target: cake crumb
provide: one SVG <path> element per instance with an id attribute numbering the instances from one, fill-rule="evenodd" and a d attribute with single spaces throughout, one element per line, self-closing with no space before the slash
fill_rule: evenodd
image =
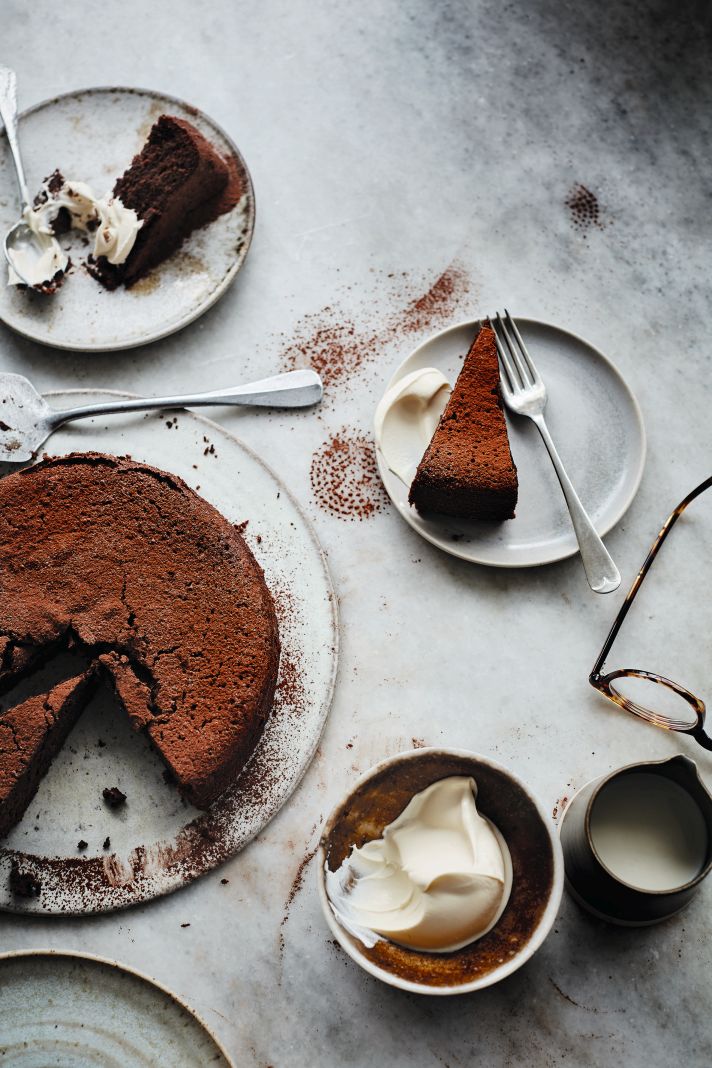
<path id="1" fill-rule="evenodd" d="M 112 787 L 105 787 L 102 792 L 104 800 L 109 807 L 113 809 L 124 805 L 127 799 L 127 795 L 116 786 Z"/>
<path id="2" fill-rule="evenodd" d="M 126 794 L 116 786 L 106 786 L 101 790 L 101 795 L 109 806 L 111 808 L 119 808 L 126 803 Z"/>
<path id="3" fill-rule="evenodd" d="M 88 846 L 88 842 L 84 839 L 80 839 L 77 844 L 78 851 L 82 851 L 86 850 Z"/>
<path id="4" fill-rule="evenodd" d="M 16 896 L 25 898 L 36 897 L 40 896 L 41 886 L 41 882 L 35 875 L 28 871 L 21 869 L 17 861 L 13 860 L 11 864 L 9 884 L 11 892 Z"/>
<path id="5" fill-rule="evenodd" d="M 109 849 L 111 845 L 109 836 L 107 836 L 104 841 L 103 843 L 103 847 L 104 851 Z"/>

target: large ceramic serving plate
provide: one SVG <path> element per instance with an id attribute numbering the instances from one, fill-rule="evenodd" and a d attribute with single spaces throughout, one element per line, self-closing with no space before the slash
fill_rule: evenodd
<path id="1" fill-rule="evenodd" d="M 88 913 L 123 907 L 175 890 L 215 867 L 251 840 L 287 800 L 312 759 L 331 703 L 337 657 L 336 603 L 323 554 L 311 527 L 287 489 L 253 452 L 222 428 L 199 415 L 185 412 L 111 417 L 71 424 L 51 438 L 45 450 L 53 455 L 92 450 L 127 455 L 179 475 L 234 523 L 248 522 L 243 534 L 262 568 L 276 604 L 282 647 L 276 702 L 254 755 L 237 782 L 205 813 L 186 805 L 163 775 L 164 766 L 145 738 L 131 731 L 127 717 L 107 689 L 94 696 L 40 786 L 37 797 L 0 848 L 0 908 L 20 912 L 53 913 Z M 9 892 L 9 874 L 13 860 L 42 883 L 39 899 L 20 897 Z M 118 395 L 99 391 L 68 391 L 49 395 L 50 403 L 61 408 Z M 127 795 L 126 805 L 111 811 L 102 800 L 102 788 L 116 785 Z M 84 851 L 77 850 L 79 841 L 88 843 Z"/>
<path id="2" fill-rule="evenodd" d="M 579 337 L 548 323 L 517 317 L 517 324 L 532 358 L 546 383 L 548 393 L 547 422 L 567 470 L 600 535 L 604 535 L 620 520 L 636 494 L 644 467 L 646 444 L 642 415 L 632 392 L 613 364 L 598 350 Z M 553 467 L 537 430 L 529 419 L 507 414 L 510 444 L 519 479 L 519 497 L 515 518 L 501 523 L 464 521 L 440 516 L 423 517 L 408 502 L 408 488 L 388 467 L 379 449 L 377 454 L 379 470 L 389 496 L 406 522 L 428 541 L 455 556 L 477 563 L 509 568 L 546 564 L 572 556 L 579 548 Z M 470 321 L 450 327 L 421 344 L 396 370 L 388 389 L 414 370 L 435 366 L 454 384 L 465 356 L 479 328 L 479 321 Z"/>
<path id="3" fill-rule="evenodd" d="M 196 1015 L 173 994 L 144 975 L 111 961 L 92 956 L 47 950 L 0 955 L 0 1062 L 16 1068 L 135 1068 L 165 1065 L 174 1068 L 194 1068 L 199 1065 L 229 1068 L 234 1063 Z"/>
<path id="4" fill-rule="evenodd" d="M 255 209 L 253 188 L 245 162 L 231 139 L 214 121 L 195 108 L 169 96 L 145 90 L 118 88 L 96 88 L 71 92 L 35 106 L 20 116 L 19 135 L 31 194 L 56 167 L 68 178 L 88 182 L 99 195 L 110 190 L 145 142 L 151 126 L 163 112 L 190 120 L 226 157 L 233 157 L 246 193 L 232 211 L 192 234 L 174 255 L 130 289 L 106 290 L 77 262 L 89 252 L 78 233 L 69 235 L 70 255 L 76 263 L 59 292 L 48 297 L 7 287 L 5 262 L 0 263 L 0 319 L 16 331 L 38 342 L 60 348 L 90 352 L 135 347 L 168 335 L 196 319 L 224 293 L 245 260 L 254 227 Z M 0 134 L 0 233 L 4 233 L 18 215 L 16 182 L 5 131 Z"/>

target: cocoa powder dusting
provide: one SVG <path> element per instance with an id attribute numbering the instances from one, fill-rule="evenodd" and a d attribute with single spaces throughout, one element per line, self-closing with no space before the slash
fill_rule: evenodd
<path id="1" fill-rule="evenodd" d="M 601 210 L 597 196 L 583 184 L 577 183 L 571 189 L 565 203 L 569 210 L 572 224 L 578 231 L 586 231 L 592 228 L 604 229 Z"/>
<path id="2" fill-rule="evenodd" d="M 290 907 L 303 885 L 304 880 L 307 867 L 316 854 L 317 846 L 307 852 L 301 861 L 293 880 L 289 893 L 285 902 L 285 911 L 281 923 L 282 927 L 287 921 Z"/>
<path id="3" fill-rule="evenodd" d="M 309 366 L 319 373 L 325 386 L 333 386 L 354 372 L 377 351 L 378 337 L 358 330 L 353 321 L 342 319 L 331 306 L 327 306 L 320 312 L 304 316 L 297 326 L 293 340 L 286 345 L 281 354 L 282 365 L 288 370 Z"/>
<path id="4" fill-rule="evenodd" d="M 358 327 L 352 318 L 346 316 L 334 305 L 327 305 L 318 312 L 305 315 L 297 324 L 292 338 L 285 343 L 281 353 L 281 363 L 285 370 L 308 366 L 319 372 L 326 388 L 346 383 L 363 365 L 378 358 L 384 346 L 407 334 L 424 331 L 451 318 L 456 311 L 465 305 L 471 289 L 469 277 L 460 264 L 452 264 L 439 276 L 426 293 L 411 299 L 379 323 L 373 321 L 373 303 L 369 301 L 367 313 L 371 321 L 367 327 Z"/>
<path id="5" fill-rule="evenodd" d="M 463 268 L 457 264 L 453 264 L 445 270 L 425 294 L 412 301 L 396 317 L 396 321 L 392 329 L 394 336 L 399 332 L 413 333 L 423 331 L 437 323 L 447 320 L 459 305 L 464 303 L 470 292 L 470 280 Z"/>
<path id="6" fill-rule="evenodd" d="M 311 486 L 316 501 L 321 509 L 341 519 L 362 521 L 386 509 L 388 499 L 378 473 L 373 442 L 367 435 L 344 428 L 329 438 L 313 455 L 310 471 Z"/>

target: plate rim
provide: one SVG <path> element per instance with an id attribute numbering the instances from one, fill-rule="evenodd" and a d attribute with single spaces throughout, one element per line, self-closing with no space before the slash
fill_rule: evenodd
<path id="1" fill-rule="evenodd" d="M 0 966 L 6 961 L 35 958 L 41 959 L 54 958 L 69 960 L 82 960 L 112 968 L 130 975 L 148 985 L 157 989 L 195 1020 L 210 1038 L 224 1058 L 229 1068 L 236 1068 L 234 1061 L 213 1031 L 201 1015 L 180 996 L 155 978 L 140 970 L 115 959 L 85 951 L 57 949 L 50 947 L 39 947 L 30 949 L 0 951 Z"/>
<path id="2" fill-rule="evenodd" d="M 61 920 L 70 916 L 83 917 L 95 915 L 106 915 L 146 905 L 185 889 L 240 854 L 278 815 L 291 799 L 311 766 L 322 739 L 333 704 L 340 661 L 341 639 L 338 596 L 328 564 L 327 554 L 319 539 L 314 525 L 287 484 L 258 453 L 231 430 L 190 408 L 176 409 L 192 416 L 205 426 L 224 434 L 261 466 L 278 484 L 303 521 L 310 539 L 318 553 L 327 587 L 330 617 L 333 638 L 330 674 L 322 705 L 324 710 L 320 727 L 301 771 L 290 784 L 289 790 L 263 825 L 259 827 L 234 850 L 229 851 L 219 862 L 189 879 L 132 900 L 102 907 L 68 908 L 23 908 L 0 906 L 0 913 L 23 917 L 27 916 Z M 101 394 L 135 400 L 139 395 L 124 391 L 90 387 L 70 388 L 43 391 L 42 397 L 49 398 L 68 394 L 79 397 Z M 46 452 L 45 447 L 34 462 L 40 461 Z M 33 464 L 18 465 L 17 471 Z"/>
<path id="3" fill-rule="evenodd" d="M 233 263 L 217 286 L 197 308 L 172 325 L 152 333 L 148 337 L 128 342 L 90 345 L 51 341 L 40 337 L 8 320 L 0 314 L 0 322 L 18 335 L 50 349 L 71 352 L 96 353 L 126 351 L 154 343 L 182 330 L 204 314 L 223 296 L 243 266 L 251 246 L 256 226 L 256 202 L 253 180 L 245 159 L 231 136 L 204 110 L 173 94 L 137 86 L 100 85 L 83 87 L 57 94 L 35 103 L 18 114 L 17 119 L 19 133 L 21 138 L 23 120 L 36 112 L 74 96 L 93 94 L 119 93 L 137 96 L 146 96 L 176 104 L 205 121 L 222 136 L 243 170 L 247 183 L 247 225 L 243 245 Z M 0 122 L 0 137 L 7 138 L 5 126 Z"/>
<path id="4" fill-rule="evenodd" d="M 599 536 L 604 537 L 619 523 L 633 502 L 638 492 L 645 468 L 647 453 L 647 435 L 641 407 L 635 395 L 617 366 L 597 347 L 577 333 L 547 321 L 526 316 L 515 316 L 515 321 L 525 326 L 531 325 L 548 329 L 564 335 L 588 349 L 605 365 L 622 388 L 633 410 L 640 445 L 634 477 L 630 489 L 611 520 L 596 527 Z M 508 570 L 519 570 L 524 568 L 545 566 L 568 559 L 579 554 L 578 545 L 543 556 L 539 559 L 519 560 L 494 560 L 490 556 L 476 555 L 462 551 L 459 547 L 459 542 L 446 543 L 414 524 L 410 509 L 403 509 L 390 493 L 383 473 L 389 470 L 380 448 L 376 446 L 377 464 L 382 483 L 391 502 L 400 516 L 414 532 L 438 549 L 466 562 Z M 426 345 L 458 330 L 479 326 L 488 319 L 488 315 L 478 318 L 461 320 L 430 335 L 422 341 L 401 361 L 389 380 L 379 400 L 404 376 L 405 365 Z"/>

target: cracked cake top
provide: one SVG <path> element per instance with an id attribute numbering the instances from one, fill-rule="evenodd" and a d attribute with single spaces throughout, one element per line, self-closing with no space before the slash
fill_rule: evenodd
<path id="1" fill-rule="evenodd" d="M 51 458 L 0 480 L 0 690 L 6 690 L 56 651 L 77 646 L 109 676 L 135 728 L 147 731 L 187 799 L 204 808 L 232 782 L 251 755 L 272 705 L 279 660 L 279 642 L 274 606 L 261 569 L 237 529 L 177 477 L 128 458 L 90 453 Z"/>

